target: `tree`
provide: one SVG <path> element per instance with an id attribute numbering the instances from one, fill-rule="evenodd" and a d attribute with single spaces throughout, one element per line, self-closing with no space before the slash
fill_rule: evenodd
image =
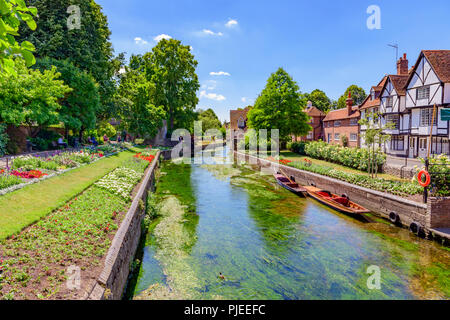
<path id="1" fill-rule="evenodd" d="M 63 98 L 72 91 L 62 80 L 58 80 L 60 75 L 54 66 L 51 70 L 45 70 L 42 74 L 40 70 L 28 69 L 24 60 L 15 58 L 15 72 L 0 77 L 0 122 L 11 124 L 18 126 L 24 124 L 28 125 L 29 129 L 29 135 L 33 137 L 39 132 L 40 128 L 59 123 L 59 111 L 61 107 L 58 100 Z M 37 126 L 36 130 L 32 129 Z"/>
<path id="2" fill-rule="evenodd" d="M 380 150 L 379 146 L 383 145 L 390 140 L 391 136 L 385 133 L 386 130 L 393 129 L 395 125 L 391 123 L 387 123 L 386 125 L 382 126 L 380 115 L 375 112 L 367 113 L 367 114 L 364 118 L 359 121 L 359 124 L 366 127 L 365 133 L 362 136 L 368 149 L 368 156 L 369 160 L 368 167 L 368 172 L 372 177 L 377 176 L 379 167 L 381 165 L 384 163 L 385 159 Z"/>
<path id="3" fill-rule="evenodd" d="M 302 98 L 299 88 L 295 81 L 291 78 L 289 74 L 281 68 L 270 76 L 264 89 L 257 99 L 254 106 L 248 113 L 248 119 L 249 127 L 256 130 L 265 129 L 269 130 L 278 128 L 281 141 L 287 141 L 289 136 L 292 134 L 300 136 L 306 135 L 312 128 L 308 124 L 310 119 L 304 111 L 306 104 L 306 99 Z"/>
<path id="4" fill-rule="evenodd" d="M 309 94 L 305 94 L 305 98 L 309 101 L 311 101 L 313 105 L 314 106 L 323 112 L 326 113 L 330 110 L 332 106 L 332 102 L 330 98 L 328 98 L 326 94 L 322 91 L 318 89 L 316 89 Z"/>
<path id="5" fill-rule="evenodd" d="M 6 125 L 4 124 L 0 124 L 0 156 L 4 156 L 7 152 L 7 147 L 9 139 L 9 137 L 7 133 L 6 132 Z"/>
<path id="6" fill-rule="evenodd" d="M 112 45 L 109 39 L 111 33 L 108 26 L 107 17 L 101 12 L 102 8 L 94 0 L 28 0 L 29 4 L 35 6 L 39 13 L 37 20 L 38 28 L 34 33 L 21 27 L 20 34 L 20 39 L 34 43 L 36 47 L 36 57 L 41 58 L 48 57 L 60 60 L 67 60 L 78 68 L 91 74 L 99 85 L 102 108 L 99 112 L 102 116 L 107 117 L 109 113 L 108 108 L 111 104 L 115 89 L 113 78 L 115 69 L 112 62 L 113 52 Z M 67 23 L 70 15 L 67 11 L 71 5 L 77 5 L 80 9 L 80 17 L 81 27 L 69 30 Z"/>
<path id="7" fill-rule="evenodd" d="M 35 49 L 34 45 L 28 41 L 23 41 L 19 44 L 15 37 L 19 36 L 19 26 L 23 20 L 31 30 L 36 30 L 36 23 L 32 17 L 37 15 L 37 9 L 33 7 L 27 7 L 24 0 L 0 0 L 0 75 L 14 72 L 14 56 L 20 55 L 25 59 L 27 66 L 34 65 L 35 59 L 32 53 Z"/>
<path id="8" fill-rule="evenodd" d="M 221 130 L 222 124 L 217 116 L 214 111 L 210 108 L 205 111 L 200 109 L 199 111 L 198 109 L 198 121 L 202 121 L 202 125 L 203 133 L 210 129 L 217 129 Z"/>
<path id="9" fill-rule="evenodd" d="M 96 114 L 100 105 L 100 99 L 98 90 L 98 86 L 92 76 L 76 67 L 70 62 L 66 60 L 56 60 L 52 58 L 45 58 L 43 59 L 38 59 L 35 68 L 42 70 L 51 70 L 54 65 L 57 69 L 57 71 L 61 74 L 60 79 L 73 90 L 65 98 L 61 103 L 62 107 L 59 111 L 59 120 L 64 124 L 65 128 L 79 132 L 80 140 L 81 140 L 83 132 L 94 128 L 96 123 Z"/>
<path id="10" fill-rule="evenodd" d="M 349 96 L 349 92 L 351 92 L 351 96 L 354 102 L 354 105 L 360 105 L 365 100 L 367 96 L 363 88 L 359 87 L 355 85 L 350 85 L 352 86 L 348 87 L 344 94 L 338 99 L 337 106 L 338 109 L 345 108 L 346 106 L 346 100 L 347 100 Z"/>
<path id="11" fill-rule="evenodd" d="M 170 131 L 174 130 L 175 126 L 185 128 L 191 123 L 195 116 L 194 111 L 198 102 L 197 92 L 200 87 L 197 74 L 195 73 L 198 63 L 194 58 L 190 51 L 190 47 L 182 45 L 179 40 L 171 39 L 167 40 L 163 38 L 152 50 L 152 52 L 145 54 L 143 58 L 145 65 L 145 69 L 146 79 L 153 84 L 155 88 L 152 92 L 151 101 L 156 106 L 163 106 L 168 122 Z"/>
<path id="12" fill-rule="evenodd" d="M 146 79 L 143 69 L 139 63 L 144 61 L 140 57 L 132 56 L 130 63 L 131 67 L 127 67 L 127 72 L 122 75 L 117 97 L 120 101 L 120 109 L 119 114 L 122 121 L 122 125 L 127 131 L 140 137 L 151 137 L 155 136 L 162 125 L 162 121 L 166 116 L 163 106 L 155 106 L 152 102 L 151 97 L 155 95 L 155 85 Z"/>

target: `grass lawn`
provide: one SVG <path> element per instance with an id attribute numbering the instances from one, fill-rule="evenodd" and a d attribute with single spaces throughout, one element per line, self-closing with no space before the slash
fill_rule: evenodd
<path id="1" fill-rule="evenodd" d="M 63 174 L 41 182 L 31 185 L 19 190 L 0 197 L 0 240 L 8 237 L 19 232 L 24 228 L 36 222 L 64 204 L 98 180 L 117 167 L 125 160 L 132 157 L 134 153 L 126 151 L 119 154 L 73 170 Z"/>
<path id="2" fill-rule="evenodd" d="M 336 164 L 334 163 L 316 159 L 294 153 L 290 151 L 280 151 L 280 156 L 285 159 L 293 161 L 300 161 L 304 159 L 308 159 L 314 164 L 331 167 L 339 171 L 351 173 L 363 175 L 370 175 L 366 172 Z M 407 181 L 411 181 L 407 179 L 403 179 L 399 177 L 383 173 L 381 174 L 379 173 L 377 177 L 388 180 Z"/>

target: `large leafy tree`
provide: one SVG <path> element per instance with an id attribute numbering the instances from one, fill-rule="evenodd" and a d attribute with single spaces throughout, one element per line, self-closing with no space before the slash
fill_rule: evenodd
<path id="1" fill-rule="evenodd" d="M 203 132 L 205 132 L 210 129 L 221 129 L 222 125 L 222 124 L 217 116 L 214 111 L 210 108 L 206 110 L 199 109 L 201 110 L 198 110 L 198 116 L 197 120 L 202 122 L 202 126 Z"/>
<path id="2" fill-rule="evenodd" d="M 119 112 L 123 127 L 129 132 L 139 137 L 152 137 L 156 135 L 163 122 L 162 121 L 166 116 L 163 106 L 155 106 L 151 97 L 155 95 L 155 85 L 147 80 L 142 64 L 144 60 L 139 56 L 133 56 L 130 61 L 130 66 L 126 68 L 126 72 L 121 76 L 120 85 L 118 91 L 118 105 L 120 105 L 120 110 Z"/>
<path id="3" fill-rule="evenodd" d="M 330 110 L 332 106 L 332 102 L 330 98 L 322 91 L 318 89 L 317 89 L 309 93 L 310 94 L 306 93 L 305 97 L 307 100 L 312 102 L 313 106 L 326 113 Z"/>
<path id="4" fill-rule="evenodd" d="M 28 69 L 25 62 L 21 59 L 15 59 L 15 72 L 0 77 L 0 122 L 18 126 L 19 125 L 26 124 L 29 128 L 29 135 L 34 136 L 39 132 L 40 128 L 59 123 L 59 111 L 61 107 L 59 100 L 72 91 L 62 80 L 58 80 L 60 74 L 57 72 L 55 67 L 42 73 L 38 70 Z"/>
<path id="5" fill-rule="evenodd" d="M 37 20 L 37 28 L 34 32 L 21 28 L 19 40 L 27 40 L 35 45 L 37 58 L 49 57 L 59 60 L 67 60 L 78 68 L 91 74 L 99 85 L 102 108 L 99 112 L 102 117 L 109 117 L 108 108 L 112 103 L 115 87 L 113 79 L 114 73 L 113 52 L 112 45 L 109 39 L 111 33 L 108 26 L 107 17 L 102 13 L 102 9 L 94 0 L 28 0 L 29 4 L 36 7 L 39 13 Z M 66 11 L 73 5 L 80 7 L 80 28 L 68 28 L 68 20 L 71 14 Z"/>
<path id="6" fill-rule="evenodd" d="M 200 86 L 196 72 L 197 62 L 191 52 L 189 46 L 184 46 L 179 40 L 171 39 L 169 40 L 163 39 L 153 48 L 151 52 L 144 55 L 143 59 L 145 62 L 145 71 L 147 80 L 153 84 L 155 88 L 151 97 L 153 104 L 157 106 L 163 106 L 166 113 L 170 131 L 174 130 L 175 126 L 185 128 L 191 123 L 195 116 L 194 111 L 198 102 L 197 92 Z"/>
<path id="7" fill-rule="evenodd" d="M 31 30 L 36 30 L 36 24 L 32 16 L 37 16 L 37 9 L 33 7 L 27 7 L 24 0 L 0 0 L 0 75 L 14 72 L 14 55 L 21 55 L 25 60 L 28 66 L 30 66 L 36 61 L 32 53 L 36 48 L 28 41 L 22 41 L 20 44 L 16 39 L 19 35 L 19 26 L 23 20 Z"/>
<path id="8" fill-rule="evenodd" d="M 81 138 L 83 131 L 93 129 L 96 123 L 96 112 L 99 110 L 100 100 L 97 84 L 92 76 L 76 67 L 70 62 L 66 60 L 58 60 L 51 58 L 46 58 L 42 59 L 38 59 L 35 67 L 41 70 L 51 70 L 54 65 L 58 71 L 61 75 L 60 78 L 66 84 L 74 90 L 65 97 L 61 103 L 62 107 L 59 111 L 59 116 L 60 120 L 64 125 L 66 129 L 70 129 L 79 132 Z"/>
<path id="9" fill-rule="evenodd" d="M 305 135 L 312 129 L 308 124 L 309 118 L 304 111 L 306 104 L 306 100 L 301 94 L 298 85 L 286 71 L 280 68 L 267 79 L 266 86 L 255 102 L 254 107 L 249 111 L 248 116 L 249 127 L 256 130 L 265 129 L 269 130 L 278 128 L 281 141 L 286 141 L 291 134 L 300 136 Z"/>
<path id="10" fill-rule="evenodd" d="M 344 94 L 338 99 L 337 106 L 338 109 L 345 108 L 346 106 L 346 100 L 347 100 L 349 96 L 349 92 L 351 92 L 351 96 L 354 102 L 354 105 L 359 105 L 364 101 L 367 96 L 363 88 L 360 87 L 356 85 L 350 85 L 352 86 L 348 87 Z"/>

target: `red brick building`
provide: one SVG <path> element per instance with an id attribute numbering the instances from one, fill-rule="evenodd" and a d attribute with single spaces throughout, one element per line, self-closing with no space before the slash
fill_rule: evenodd
<path id="1" fill-rule="evenodd" d="M 353 106 L 353 100 L 349 94 L 349 98 L 346 100 L 347 108 L 330 111 L 323 120 L 324 128 L 325 141 L 330 144 L 337 144 L 342 145 L 342 137 L 346 136 L 348 140 L 348 147 L 359 147 L 359 128 L 360 112 L 358 106 Z"/>
<path id="2" fill-rule="evenodd" d="M 317 108 L 312 105 L 312 102 L 309 101 L 307 107 L 305 111 L 311 119 L 309 123 L 312 129 L 307 136 L 297 137 L 293 136 L 292 139 L 294 141 L 313 141 L 324 140 L 323 121 L 325 117 L 325 113 L 324 113 Z"/>
<path id="3" fill-rule="evenodd" d="M 247 115 L 251 108 L 251 106 L 249 106 L 244 109 L 230 110 L 230 122 L 229 127 L 233 134 L 233 135 L 237 132 L 246 132 L 248 128 L 247 124 L 248 120 Z"/>

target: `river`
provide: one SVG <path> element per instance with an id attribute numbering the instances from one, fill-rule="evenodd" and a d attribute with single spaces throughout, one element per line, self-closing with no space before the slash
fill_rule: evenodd
<path id="1" fill-rule="evenodd" d="M 336 212 L 311 199 L 298 197 L 278 186 L 272 178 L 246 165 L 181 165 L 163 162 L 156 191 L 150 204 L 158 218 L 151 223 L 138 263 L 137 279 L 129 289 L 129 298 L 143 299 L 450 299 L 450 251 L 434 242 L 418 238 L 407 231 L 369 214 L 370 224 Z M 376 286 L 375 269 L 380 271 L 380 288 Z"/>

